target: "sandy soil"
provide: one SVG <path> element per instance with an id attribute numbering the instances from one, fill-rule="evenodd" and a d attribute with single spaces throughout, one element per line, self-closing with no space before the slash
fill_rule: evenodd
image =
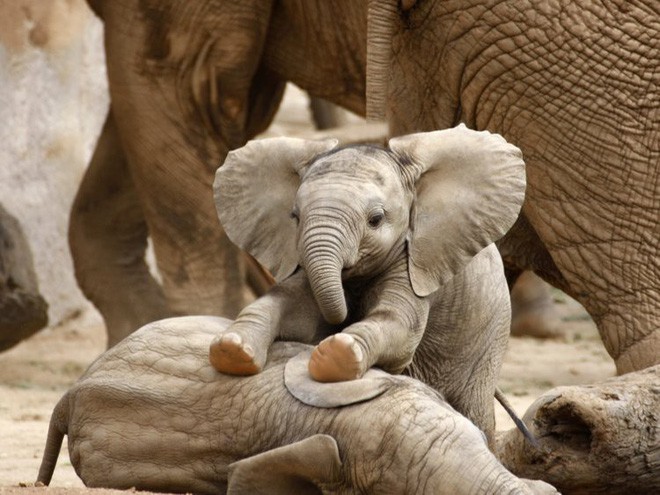
<path id="1" fill-rule="evenodd" d="M 90 313 L 68 322 L 45 330 L 14 348 L 0 355 L 0 494 L 35 494 L 92 493 L 81 489 L 82 483 L 75 473 L 64 445 L 50 488 L 20 488 L 19 484 L 28 485 L 36 479 L 47 431 L 48 423 L 52 408 L 66 390 L 105 347 L 105 335 L 103 326 L 98 315 Z M 584 311 L 576 302 L 557 292 L 555 296 L 562 319 L 563 338 L 543 341 L 527 338 L 512 338 L 508 353 L 499 384 L 520 416 L 537 396 L 556 385 L 580 384 L 594 382 L 614 375 L 614 365 L 602 346 L 594 325 Z M 310 124 L 299 116 L 306 114 L 306 99 L 298 92 L 282 107 L 275 123 L 268 132 L 272 135 L 292 133 Z M 496 406 L 498 429 L 507 429 L 513 426 L 503 409 Z M 119 492 L 108 490 L 92 490 L 103 495 L 112 495 Z"/>

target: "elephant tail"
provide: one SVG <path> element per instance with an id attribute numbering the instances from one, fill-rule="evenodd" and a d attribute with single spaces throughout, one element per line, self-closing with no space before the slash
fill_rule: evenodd
<path id="1" fill-rule="evenodd" d="M 495 397 L 500 404 L 511 418 L 519 430 L 531 445 L 538 449 L 539 446 L 538 442 L 534 436 L 529 430 L 525 424 L 517 415 L 506 397 L 499 387 L 496 387 L 495 392 Z"/>
<path id="2" fill-rule="evenodd" d="M 37 479 L 37 483 L 49 484 L 52 478 L 62 445 L 64 435 L 68 432 L 69 393 L 67 392 L 60 400 L 55 407 L 51 416 L 45 448 Z"/>

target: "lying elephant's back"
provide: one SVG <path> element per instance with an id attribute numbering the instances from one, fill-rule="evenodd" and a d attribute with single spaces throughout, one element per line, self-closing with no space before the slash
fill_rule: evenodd
<path id="1" fill-rule="evenodd" d="M 283 343 L 275 345 L 266 370 L 255 377 L 232 377 L 219 374 L 209 365 L 207 355 L 210 342 L 229 320 L 213 317 L 188 317 L 158 322 L 138 331 L 97 360 L 69 392 L 68 438 L 71 461 L 87 486 L 133 487 L 170 491 L 178 487 L 183 491 L 216 492 L 224 490 L 228 464 L 264 449 L 260 444 L 271 432 L 263 431 L 270 423 L 259 419 L 273 403 L 290 410 L 303 406 L 287 393 L 282 383 L 283 363 L 302 349 L 302 345 Z"/>
<path id="2" fill-rule="evenodd" d="M 337 442 L 345 472 L 358 469 L 371 474 L 373 483 L 385 476 L 393 459 L 383 455 L 355 456 L 354 452 L 383 453 L 398 445 L 395 458 L 407 465 L 409 461 L 401 444 L 410 441 L 409 452 L 425 444 L 430 423 L 450 434 L 455 430 L 458 416 L 433 390 L 406 377 L 392 378 L 389 388 L 374 399 L 342 407 L 320 408 L 305 405 L 290 394 L 284 384 L 284 363 L 309 346 L 280 341 L 271 346 L 268 362 L 263 372 L 250 377 L 233 377 L 218 373 L 209 365 L 208 352 L 210 341 L 229 324 L 228 320 L 212 317 L 183 317 L 150 324 L 119 343 L 95 362 L 68 393 L 68 429 L 70 459 L 86 486 L 205 493 L 225 493 L 229 464 L 319 434 L 331 435 Z"/>

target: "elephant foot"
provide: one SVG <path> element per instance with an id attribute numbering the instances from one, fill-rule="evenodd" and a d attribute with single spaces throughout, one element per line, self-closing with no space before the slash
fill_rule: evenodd
<path id="1" fill-rule="evenodd" d="M 511 293 L 512 307 L 511 335 L 520 337 L 525 336 L 539 338 L 556 338 L 562 336 L 560 317 L 553 300 L 549 285 L 533 273 L 528 271 L 523 273 L 517 280 Z"/>
<path id="2" fill-rule="evenodd" d="M 543 309 L 539 310 L 529 310 L 521 314 L 513 315 L 511 326 L 511 335 L 518 337 L 531 337 L 541 339 L 556 339 L 562 337 L 563 333 L 558 320 L 555 315 L 554 310 L 550 309 Z"/>
<path id="3" fill-rule="evenodd" d="M 327 338 L 320 343 L 314 350 L 311 356 L 308 367 L 310 374 L 314 380 L 321 382 L 335 382 L 351 380 L 359 378 L 363 375 L 362 365 L 363 359 L 363 352 L 353 336 L 345 333 L 338 333 Z"/>
<path id="4" fill-rule="evenodd" d="M 261 371 L 261 366 L 256 363 L 255 356 L 255 351 L 252 346 L 244 342 L 242 337 L 238 334 L 233 332 L 229 332 L 216 337 L 212 342 L 210 346 L 209 359 L 212 366 L 218 371 L 222 373 L 233 375 L 245 376 L 257 374 Z"/>

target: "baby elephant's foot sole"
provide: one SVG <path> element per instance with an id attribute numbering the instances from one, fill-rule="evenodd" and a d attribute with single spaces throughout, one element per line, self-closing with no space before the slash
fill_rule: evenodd
<path id="1" fill-rule="evenodd" d="M 308 369 L 313 379 L 320 382 L 336 382 L 340 381 L 353 380 L 361 377 L 363 373 L 362 367 L 363 353 L 360 347 L 352 335 L 342 333 L 338 333 L 329 337 L 324 340 L 314 349 L 309 362 Z"/>
<path id="2" fill-rule="evenodd" d="M 261 368 L 255 361 L 255 353 L 253 348 L 249 344 L 245 344 L 241 336 L 236 333 L 230 332 L 218 337 L 211 343 L 209 357 L 210 362 L 217 371 L 227 374 L 243 376 L 256 374 L 260 372 Z"/>

